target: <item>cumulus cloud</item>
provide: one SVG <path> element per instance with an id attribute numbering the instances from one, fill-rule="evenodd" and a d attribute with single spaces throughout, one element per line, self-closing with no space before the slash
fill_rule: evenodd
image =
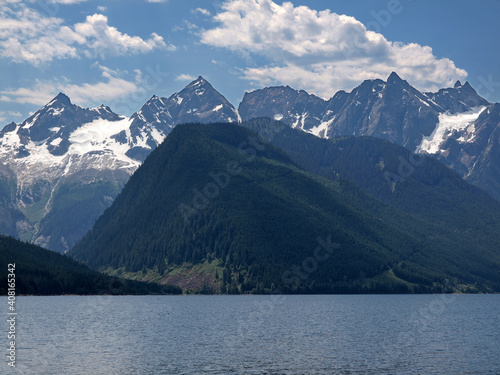
<path id="1" fill-rule="evenodd" d="M 50 3 L 55 4 L 63 4 L 67 5 L 68 4 L 75 4 L 88 1 L 89 0 L 50 0 Z"/>
<path id="2" fill-rule="evenodd" d="M 134 71 L 134 75 L 132 79 L 126 79 L 120 76 L 126 73 L 116 71 L 104 66 L 96 65 L 101 71 L 102 80 L 95 83 L 85 83 L 81 85 L 73 84 L 63 77 L 63 81 L 56 79 L 52 81 L 42 80 L 36 80 L 34 84 L 29 87 L 22 87 L 15 89 L 0 91 L 0 101 L 20 103 L 25 104 L 44 105 L 54 97 L 59 92 L 64 92 L 76 103 L 80 105 L 85 105 L 90 103 L 103 102 L 114 100 L 144 91 L 142 83 L 142 73 L 138 70 Z"/>
<path id="3" fill-rule="evenodd" d="M 6 120 L 8 118 L 4 115 L 7 115 L 12 118 L 13 117 L 20 117 L 23 115 L 19 112 L 15 111 L 0 111 L 0 122 L 2 122 Z M 1 131 L 1 127 L 0 129 Z"/>
<path id="4" fill-rule="evenodd" d="M 210 16 L 211 14 L 209 10 L 203 8 L 199 8 L 199 7 L 197 8 L 192 10 L 192 13 L 197 14 L 195 13 L 199 13 L 206 16 Z"/>
<path id="5" fill-rule="evenodd" d="M 267 59 L 267 64 L 244 69 L 241 76 L 259 85 L 280 84 L 287 84 L 313 92 L 324 97 L 329 97 L 340 89 L 350 89 L 365 79 L 380 78 L 385 79 L 394 70 L 421 90 L 433 90 L 453 83 L 457 79 L 464 79 L 467 75 L 466 71 L 457 68 L 452 60 L 444 58 L 440 59 L 434 56 L 431 48 L 414 43 L 408 44 L 388 41 L 382 34 L 369 30 L 360 22 L 352 17 L 337 14 L 329 10 L 317 11 L 305 6 L 295 6 L 288 1 L 280 5 L 270 0 L 228 0 L 222 6 L 222 11 L 213 17 L 219 26 L 204 31 L 201 35 L 202 43 L 217 47 L 225 48 L 247 55 L 256 54 Z"/>
<path id="6" fill-rule="evenodd" d="M 16 62 L 25 62 L 35 65 L 50 62 L 55 59 L 76 58 L 83 55 L 89 57 L 98 56 L 103 57 L 146 53 L 158 48 L 162 48 L 173 51 L 175 46 L 166 44 L 161 36 L 153 32 L 150 38 L 145 40 L 137 36 L 131 36 L 118 30 L 108 24 L 108 19 L 105 15 L 97 14 L 87 16 L 85 21 L 71 26 L 64 25 L 63 19 L 52 17 L 47 17 L 21 4 L 16 7 L 0 7 L 0 57 L 6 58 Z"/>
<path id="7" fill-rule="evenodd" d="M 192 81 L 196 79 L 197 78 L 193 76 L 188 74 L 182 74 L 176 77 L 177 82 L 178 81 Z"/>

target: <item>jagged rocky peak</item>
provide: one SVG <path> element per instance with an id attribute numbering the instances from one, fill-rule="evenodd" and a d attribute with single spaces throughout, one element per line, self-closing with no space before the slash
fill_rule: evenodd
<path id="1" fill-rule="evenodd" d="M 47 105 L 52 106 L 55 104 L 60 104 L 68 106 L 72 105 L 70 98 L 66 95 L 63 93 L 61 92 Z"/>
<path id="2" fill-rule="evenodd" d="M 130 127 L 131 135 L 138 145 L 127 152 L 127 156 L 142 161 L 168 135 L 175 126 L 182 123 L 195 122 L 209 123 L 214 122 L 239 122 L 238 112 L 226 98 L 213 88 L 211 84 L 200 75 L 196 80 L 192 81 L 183 89 L 167 98 L 154 95 L 146 102 L 140 110 L 131 116 L 132 122 Z"/>
<path id="3" fill-rule="evenodd" d="M 12 122 L 8 124 L 4 126 L 5 127 L 1 130 L 0 131 L 0 138 L 3 134 L 14 131 L 17 127 L 17 124 L 14 122 Z"/>
<path id="4" fill-rule="evenodd" d="M 388 85 L 389 84 L 400 83 L 405 83 L 407 82 L 402 79 L 401 79 L 397 73 L 393 71 L 389 76 L 387 80 Z"/>
<path id="5" fill-rule="evenodd" d="M 488 101 L 481 97 L 471 85 L 468 81 L 463 84 L 458 80 L 457 80 L 453 87 L 440 89 L 437 93 L 425 93 L 429 97 L 446 111 L 452 114 L 467 112 L 476 107 L 487 106 L 491 104 Z"/>
<path id="6" fill-rule="evenodd" d="M 191 82 L 187 87 L 200 85 L 201 84 L 205 84 L 209 82 L 206 80 L 200 75 L 197 79 Z"/>
<path id="7" fill-rule="evenodd" d="M 175 120 L 175 124 L 186 122 L 239 122 L 239 117 L 238 113 L 231 103 L 221 94 L 206 80 L 201 75 L 198 78 L 187 85 L 184 89 L 167 99 L 163 99 L 168 110 Z"/>
<path id="8" fill-rule="evenodd" d="M 319 125 L 323 116 L 327 102 L 322 99 L 303 90 L 296 90 L 288 86 L 276 86 L 255 90 L 250 92 L 246 92 L 238 109 L 240 115 L 243 121 L 259 117 L 269 117 L 283 122 L 293 127 L 298 127 L 302 129 L 307 130 Z"/>

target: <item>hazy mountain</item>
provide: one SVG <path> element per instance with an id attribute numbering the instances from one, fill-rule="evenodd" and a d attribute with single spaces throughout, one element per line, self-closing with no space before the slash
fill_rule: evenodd
<path id="1" fill-rule="evenodd" d="M 176 127 L 163 144 L 156 149 L 132 177 L 113 204 L 99 219 L 91 231 L 70 251 L 70 255 L 94 268 L 130 277 L 191 286 L 192 290 L 243 292 L 262 292 L 278 288 L 284 292 L 410 292 L 437 291 L 456 277 L 458 283 L 477 290 L 500 290 L 500 280 L 497 267 L 500 257 L 500 213 L 497 202 L 468 185 L 438 162 L 428 158 L 413 178 L 406 181 L 415 191 L 422 184 L 429 184 L 427 191 L 435 190 L 436 197 L 460 191 L 461 203 L 450 199 L 441 205 L 453 204 L 466 215 L 473 213 L 459 225 L 455 217 L 450 223 L 425 216 L 425 208 L 435 204 L 418 196 L 418 203 L 423 206 L 419 214 L 409 214 L 379 201 L 344 179 L 327 179 L 298 168 L 300 160 L 293 161 L 281 150 L 258 140 L 256 134 L 236 125 L 224 124 L 189 124 Z M 331 141 L 315 139 L 310 142 L 297 142 L 312 153 L 320 150 L 313 147 L 317 140 L 327 149 Z M 352 151 L 344 161 L 346 170 L 361 165 L 362 160 L 352 160 Z M 270 135 L 274 130 L 272 122 L 264 120 L 259 123 Z M 394 151 L 387 159 L 387 168 L 393 168 L 398 159 Z M 404 187 L 385 186 L 389 192 L 406 191 Z M 442 210 L 442 219 L 450 218 L 457 212 Z M 315 157 L 304 153 L 304 158 L 316 161 Z M 337 152 L 341 158 L 342 148 L 338 147 Z M 380 168 L 371 164 L 368 169 Z M 472 192 L 480 193 L 479 200 Z"/>
<path id="2" fill-rule="evenodd" d="M 499 146 L 499 140 L 495 133 L 498 123 L 496 106 L 481 98 L 468 82 L 462 85 L 458 80 L 453 88 L 442 89 L 435 93 L 422 93 L 400 78 L 396 73 L 392 73 L 385 82 L 378 79 L 365 81 L 349 93 L 340 91 L 327 101 L 288 87 L 273 87 L 246 93 L 239 107 L 243 121 L 259 117 L 267 117 L 278 120 L 294 128 L 298 128 L 322 138 L 332 138 L 342 136 L 369 136 L 385 139 L 414 151 L 437 157 L 467 180 L 485 190 L 495 198 L 500 200 L 500 178 L 495 166 L 500 164 L 500 159 L 495 151 Z"/>
<path id="3" fill-rule="evenodd" d="M 8 124 L 0 133 L 0 214 L 0 229 L 2 233 L 16 236 L 54 250 L 63 252 L 69 249 L 90 227 L 121 190 L 128 179 L 148 154 L 160 143 L 176 124 L 188 121 L 206 122 L 223 121 L 237 121 L 237 111 L 206 81 L 201 76 L 180 92 L 167 99 L 154 97 L 145 104 L 141 110 L 129 118 L 113 113 L 109 107 L 82 108 L 73 104 L 67 96 L 61 93 L 21 124 Z"/>
<path id="4" fill-rule="evenodd" d="M 324 116 L 324 111 L 327 103 L 321 98 L 309 94 L 302 90 L 298 91 L 293 89 L 288 86 L 282 87 L 270 87 L 245 93 L 243 99 L 238 108 L 239 113 L 243 121 L 250 119 L 261 117 L 267 117 L 275 120 L 279 120 L 293 127 L 298 127 L 305 130 L 308 130 L 319 124 Z"/>
<path id="5" fill-rule="evenodd" d="M 177 124 L 192 122 L 236 122 L 257 117 L 268 117 L 322 138 L 367 135 L 387 140 L 415 151 L 436 157 L 463 177 L 500 200 L 498 107 L 481 98 L 467 82 L 435 93 L 421 93 L 399 77 L 395 72 L 386 80 L 368 80 L 348 93 L 341 90 L 328 101 L 289 87 L 270 87 L 246 93 L 237 110 L 201 76 L 181 91 L 165 98 L 154 96 L 136 113 L 129 118 L 112 112 L 109 107 L 83 108 L 74 105 L 66 95 L 60 94 L 21 124 L 9 123 L 0 133 L 0 232 L 22 238 L 61 252 L 66 251 L 89 229 L 97 218 L 119 193 L 127 180 L 151 151 L 159 145 Z"/>
<path id="6" fill-rule="evenodd" d="M 478 95 L 468 82 L 462 85 L 461 81 L 457 81 L 453 88 L 445 88 L 440 90 L 436 93 L 426 93 L 426 95 L 432 99 L 436 103 L 451 114 L 465 112 L 469 111 L 476 107 L 487 106 L 491 103 Z"/>
<path id="7" fill-rule="evenodd" d="M 365 81 L 349 93 L 340 91 L 328 101 L 309 95 L 303 91 L 296 91 L 288 87 L 284 88 L 268 88 L 245 94 L 239 109 L 243 120 L 260 117 L 267 117 L 282 121 L 293 127 L 297 127 L 323 138 L 351 135 L 367 135 L 386 139 L 411 149 L 415 149 L 420 142 L 423 135 L 430 135 L 438 122 L 438 116 L 444 109 L 400 78 L 396 73 L 392 73 L 386 82 L 378 79 Z"/>
<path id="8" fill-rule="evenodd" d="M 112 201 L 119 192 L 131 173 L 138 167 L 139 162 L 126 156 L 123 147 L 110 137 L 128 127 L 130 120 L 114 113 L 107 107 L 84 109 L 73 104 L 65 94 L 60 94 L 22 123 L 9 125 L 0 132 L 0 157 L 4 170 L 4 177 L 11 190 L 11 200 L 2 207 L 21 212 L 23 216 L 18 216 L 16 224 L 17 233 L 9 233 L 61 252 L 66 250 L 89 229 L 95 220 Z"/>

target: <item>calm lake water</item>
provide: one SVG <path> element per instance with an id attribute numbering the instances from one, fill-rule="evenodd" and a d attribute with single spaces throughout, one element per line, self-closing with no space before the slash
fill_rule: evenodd
<path id="1" fill-rule="evenodd" d="M 82 374 L 366 374 L 500 374 L 500 295 L 400 295 L 394 296 L 375 295 L 371 296 L 163 296 L 85 297 L 74 296 L 56 297 L 18 297 L 17 302 L 17 367 L 12 371 L 5 358 L 0 367 L 1 374 L 52 374 L 59 375 Z M 7 298 L 0 299 L 7 318 Z M 3 337 L 3 346 L 8 347 L 6 333 Z M 9 328 L 4 318 L 4 333 Z"/>

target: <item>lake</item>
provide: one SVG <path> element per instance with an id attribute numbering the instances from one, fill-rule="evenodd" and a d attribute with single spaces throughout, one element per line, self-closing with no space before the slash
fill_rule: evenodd
<path id="1" fill-rule="evenodd" d="M 17 297 L 17 348 L 16 369 L 9 368 L 6 358 L 0 368 L 1 374 L 49 374 L 60 375 L 83 374 L 377 374 L 500 374 L 500 295 L 328 295 L 302 296 L 105 296 Z M 1 300 L 7 332 L 7 299 L 2 296 Z M 4 348 L 8 342 L 6 333 L 3 337 Z"/>

